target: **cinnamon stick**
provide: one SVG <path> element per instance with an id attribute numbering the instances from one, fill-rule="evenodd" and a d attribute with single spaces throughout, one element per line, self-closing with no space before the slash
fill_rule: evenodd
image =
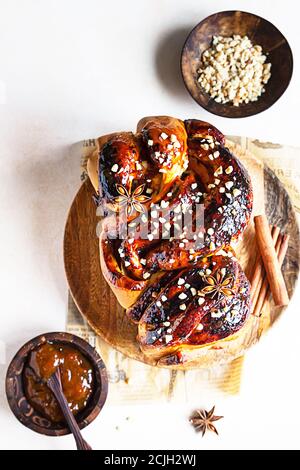
<path id="1" fill-rule="evenodd" d="M 255 316 L 259 316 L 270 293 L 270 289 L 266 275 L 256 303 L 254 306 L 253 315 Z M 275 246 L 275 250 L 278 257 L 278 261 L 281 268 L 287 251 L 289 240 L 289 235 L 280 235 Z"/>
<path id="2" fill-rule="evenodd" d="M 290 237 L 288 234 L 283 236 L 282 244 L 281 244 L 278 256 L 278 259 L 280 267 L 282 266 L 288 247 Z"/>
<path id="3" fill-rule="evenodd" d="M 281 270 L 276 253 L 274 245 L 269 228 L 269 224 L 265 215 L 264 215 L 254 217 L 254 219 L 258 246 L 266 272 L 273 298 L 276 306 L 283 306 L 288 304 L 289 300 L 288 294 Z"/>
<path id="4" fill-rule="evenodd" d="M 265 270 L 264 270 L 262 282 L 259 292 L 256 298 L 252 303 L 252 314 L 258 317 L 262 309 L 267 296 L 268 296 L 269 292 L 269 286 L 268 281 Z M 279 251 L 282 241 L 283 236 L 279 234 L 277 239 L 275 243 L 275 250 L 278 257 L 278 255 Z M 272 235 L 274 232 L 274 226 L 272 229 Z M 274 241 L 274 237 L 272 236 L 273 241 Z"/>
<path id="5" fill-rule="evenodd" d="M 255 304 L 253 304 L 253 315 L 255 316 L 259 316 L 266 300 L 268 298 L 270 291 L 269 285 L 267 277 L 265 273 L 262 285 L 257 299 Z M 275 250 L 278 258 L 279 251 L 283 240 L 283 236 L 279 235 L 278 239 L 275 246 Z"/>
<path id="6" fill-rule="evenodd" d="M 252 305 L 255 306 L 262 286 L 265 275 L 265 271 L 261 255 L 262 254 L 258 253 L 255 265 L 251 283 L 251 289 L 250 296 Z M 278 239 L 280 232 L 280 228 L 276 226 L 270 227 L 273 244 L 275 245 Z"/>

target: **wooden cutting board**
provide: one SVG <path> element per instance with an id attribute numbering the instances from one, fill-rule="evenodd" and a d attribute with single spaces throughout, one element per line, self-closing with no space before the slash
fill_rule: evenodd
<path id="1" fill-rule="evenodd" d="M 66 223 L 64 242 L 64 263 L 71 294 L 79 310 L 94 331 L 113 347 L 127 356 L 151 365 L 155 365 L 153 359 L 147 358 L 140 350 L 136 339 L 137 327 L 129 322 L 122 308 L 101 274 L 99 255 L 99 241 L 96 234 L 96 227 L 99 220 L 96 215 L 96 209 L 92 196 L 95 190 L 87 179 L 79 189 L 71 206 Z M 227 144 L 233 153 L 240 158 L 250 174 L 254 190 L 254 206 L 253 215 L 258 215 L 265 211 L 271 224 L 277 225 L 286 233 L 290 233 L 290 242 L 283 268 L 284 276 L 290 297 L 293 293 L 299 270 L 299 231 L 292 203 L 285 189 L 273 172 L 260 161 L 247 151 L 242 151 L 241 147 L 228 141 Z M 236 334 L 222 341 L 196 349 L 194 357 L 183 366 L 171 366 L 176 369 L 186 369 L 206 367 L 231 361 L 240 356 L 252 345 L 259 340 L 261 336 L 275 321 L 284 309 L 274 307 L 271 300 L 265 307 L 259 319 L 251 315 L 243 328 Z M 237 256 L 247 275 L 250 277 L 257 251 L 255 240 L 253 218 L 236 248 Z"/>

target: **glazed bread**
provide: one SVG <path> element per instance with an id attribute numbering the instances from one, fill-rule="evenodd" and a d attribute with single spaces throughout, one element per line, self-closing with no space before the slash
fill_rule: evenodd
<path id="1" fill-rule="evenodd" d="M 244 323 L 248 315 L 249 309 L 249 296 L 250 288 L 249 283 L 239 264 L 233 256 L 215 255 L 203 258 L 198 262 L 196 267 L 173 271 L 148 287 L 133 306 L 126 312 L 133 321 L 138 323 L 138 340 L 144 353 L 158 359 L 160 364 L 171 365 L 176 365 L 184 362 L 188 351 L 223 339 L 238 331 Z"/>
<path id="2" fill-rule="evenodd" d="M 97 139 L 97 147 L 87 164 L 88 175 L 95 189 L 97 204 L 101 206 L 103 213 L 102 231 L 100 237 L 100 261 L 103 274 L 121 305 L 127 309 L 128 320 L 138 324 L 138 340 L 144 353 L 154 356 L 165 364 L 184 361 L 185 351 L 225 338 L 241 328 L 249 314 L 249 284 L 231 248 L 231 243 L 239 237 L 247 225 L 251 214 L 253 197 L 250 179 L 244 167 L 226 147 L 224 135 L 213 126 L 203 121 L 193 120 L 182 121 L 168 116 L 144 117 L 138 124 L 136 133 L 123 132 L 106 135 Z M 198 227 L 196 205 L 203 208 L 203 224 Z M 120 238 L 116 236 L 116 225 L 127 227 L 126 235 Z M 186 218 L 190 214 L 189 225 L 181 222 L 183 212 Z"/>

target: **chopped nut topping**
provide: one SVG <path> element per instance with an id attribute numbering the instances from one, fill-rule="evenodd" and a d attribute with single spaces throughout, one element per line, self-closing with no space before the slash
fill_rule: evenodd
<path id="1" fill-rule="evenodd" d="M 240 195 L 241 193 L 241 191 L 239 189 L 235 188 L 234 190 L 233 188 L 233 196 L 236 197 Z"/>
<path id="2" fill-rule="evenodd" d="M 223 174 L 223 167 L 221 166 L 219 167 L 218 167 L 214 174 L 214 176 L 219 176 L 219 175 Z"/>
<path id="3" fill-rule="evenodd" d="M 187 296 L 186 294 L 182 292 L 179 296 L 179 299 L 184 300 L 188 297 Z"/>
<path id="4" fill-rule="evenodd" d="M 212 311 L 211 313 L 211 317 L 213 318 L 217 318 L 217 319 L 221 317 L 223 314 L 224 313 L 220 310 L 216 311 Z"/>
<path id="5" fill-rule="evenodd" d="M 234 183 L 231 181 L 229 181 L 225 183 L 226 188 L 229 190 L 232 188 Z"/>
<path id="6" fill-rule="evenodd" d="M 167 208 L 169 205 L 169 201 L 162 200 L 161 203 L 161 208 Z"/>

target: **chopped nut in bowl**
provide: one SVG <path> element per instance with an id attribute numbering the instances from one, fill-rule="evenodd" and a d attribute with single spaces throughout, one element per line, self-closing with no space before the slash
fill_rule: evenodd
<path id="1" fill-rule="evenodd" d="M 266 63 L 267 56 L 263 54 L 261 45 L 253 45 L 251 41 L 247 36 L 234 35 L 229 37 L 217 36 L 213 36 L 211 47 L 203 53 L 199 71 L 199 75 L 198 82 L 211 97 L 218 103 L 230 103 L 237 107 L 243 103 L 247 103 L 255 101 L 265 92 L 265 86 L 268 82 L 271 76 L 271 63 Z"/>
<path id="2" fill-rule="evenodd" d="M 271 106 L 284 92 L 288 85 L 292 75 L 293 63 L 292 53 L 289 44 L 279 30 L 268 21 L 255 15 L 239 11 L 225 11 L 210 16 L 197 25 L 188 36 L 182 51 L 181 66 L 183 78 L 186 86 L 193 98 L 203 107 L 212 113 L 226 117 L 244 117 L 253 115 L 263 111 Z"/>

